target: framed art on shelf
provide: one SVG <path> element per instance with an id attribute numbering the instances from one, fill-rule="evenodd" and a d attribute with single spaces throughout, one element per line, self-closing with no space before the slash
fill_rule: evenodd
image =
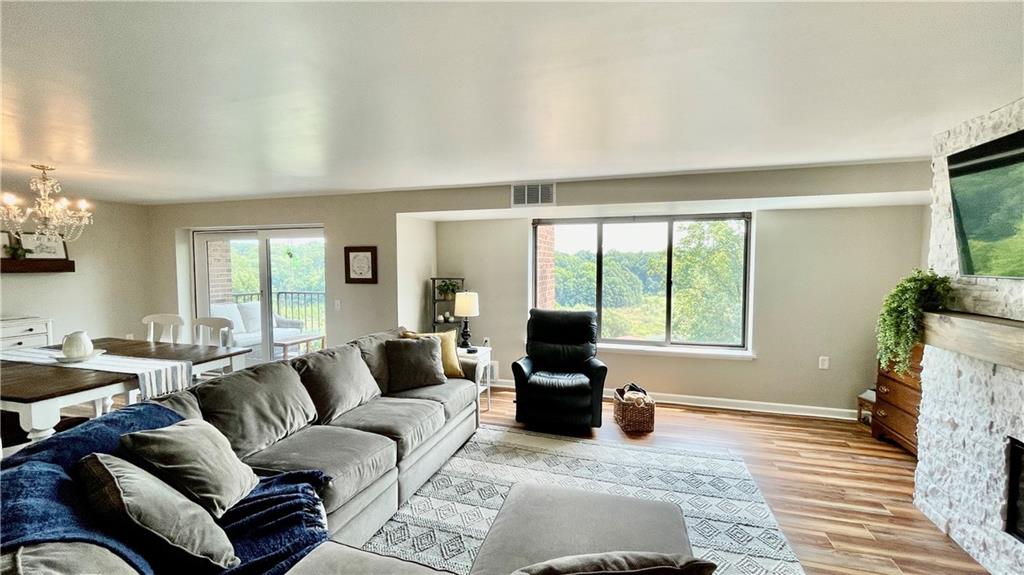
<path id="1" fill-rule="evenodd" d="M 378 283 L 377 268 L 377 246 L 348 246 L 344 248 L 345 260 L 345 279 L 346 283 L 351 283 L 374 284 Z"/>
<path id="2" fill-rule="evenodd" d="M 31 253 L 27 253 L 25 259 L 52 259 L 65 260 L 69 259 L 66 244 L 62 238 L 55 239 L 33 233 L 23 233 L 21 239 L 22 246 L 27 250 L 32 250 Z"/>

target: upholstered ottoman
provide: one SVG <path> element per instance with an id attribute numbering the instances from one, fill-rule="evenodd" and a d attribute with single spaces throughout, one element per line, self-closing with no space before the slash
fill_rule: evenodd
<path id="1" fill-rule="evenodd" d="M 518 569 L 537 563 L 565 556 L 618 551 L 632 551 L 692 555 L 692 550 L 688 538 L 681 510 L 677 505 L 556 487 L 516 484 L 510 491 L 479 551 L 471 570 L 471 575 L 508 575 Z"/>

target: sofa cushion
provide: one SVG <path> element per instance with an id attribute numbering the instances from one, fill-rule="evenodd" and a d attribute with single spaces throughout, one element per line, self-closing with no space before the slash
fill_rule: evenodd
<path id="1" fill-rule="evenodd" d="M 319 425 L 306 428 L 261 451 L 246 458 L 245 462 L 261 473 L 268 474 L 297 470 L 318 469 L 331 477 L 331 481 L 321 494 L 326 512 L 330 513 L 339 508 L 352 497 L 396 466 L 397 460 L 395 443 L 386 437 L 353 429 Z"/>
<path id="2" fill-rule="evenodd" d="M 233 303 L 210 303 L 210 315 L 214 317 L 219 317 L 231 320 L 233 325 L 232 329 L 234 333 L 242 333 L 249 331 L 244 324 L 242 316 L 239 311 L 238 304 Z"/>
<path id="3" fill-rule="evenodd" d="M 695 558 L 689 555 L 626 551 L 612 551 L 610 552 L 566 556 L 527 566 L 515 571 L 513 575 L 711 575 L 717 566 L 713 563 Z"/>
<path id="4" fill-rule="evenodd" d="M 471 575 L 507 574 L 533 564 L 569 555 L 598 553 L 617 549 L 646 552 L 692 555 L 681 508 L 676 504 L 556 487 L 518 483 L 511 488 L 473 563 Z M 581 537 L 581 526 L 586 526 L 585 537 Z"/>
<path id="5" fill-rule="evenodd" d="M 388 437 L 396 443 L 398 460 L 400 461 L 437 432 L 446 423 L 442 406 L 437 402 L 426 400 L 385 397 L 381 397 L 351 410 L 332 421 L 329 425 L 371 432 Z"/>
<path id="6" fill-rule="evenodd" d="M 343 413 L 380 395 L 380 390 L 364 361 L 359 350 L 355 345 L 350 344 L 304 355 L 292 361 L 292 366 L 298 373 L 302 382 L 316 407 L 317 415 L 317 423 L 327 423 Z"/>
<path id="7" fill-rule="evenodd" d="M 205 382 L 194 388 L 205 420 L 217 427 L 228 439 L 237 455 L 243 458 L 270 445 L 307 425 L 316 418 L 316 409 L 298 374 L 287 362 L 276 362 L 263 364 Z"/>
<path id="8" fill-rule="evenodd" d="M 61 575 L 73 573 L 113 575 L 137 575 L 137 571 L 119 556 L 106 548 L 98 545 L 84 542 L 50 542 L 19 547 L 13 551 L 0 556 L 0 575 Z"/>
<path id="9" fill-rule="evenodd" d="M 376 574 L 399 575 L 444 575 L 449 572 L 438 571 L 420 564 L 392 557 L 379 555 L 333 541 L 327 541 L 318 546 L 288 571 L 286 575 L 361 575 Z"/>
<path id="10" fill-rule="evenodd" d="M 185 390 L 162 396 L 153 398 L 148 401 L 162 405 L 174 411 L 186 419 L 202 419 L 202 413 L 199 407 L 198 399 L 191 390 Z"/>
<path id="11" fill-rule="evenodd" d="M 90 506 L 104 521 L 138 537 L 153 553 L 186 570 L 190 566 L 203 572 L 233 567 L 240 563 L 226 534 L 205 510 L 150 473 L 126 461 L 108 454 L 94 453 L 79 460 L 78 475 Z"/>
<path id="12" fill-rule="evenodd" d="M 473 382 L 463 379 L 448 379 L 445 384 L 423 387 L 390 394 L 388 397 L 421 399 L 435 401 L 442 404 L 446 421 L 450 419 L 477 400 L 477 387 Z"/>
<path id="13" fill-rule="evenodd" d="M 446 381 L 441 356 L 440 338 L 431 336 L 421 338 L 388 340 L 384 343 L 388 359 L 389 382 L 388 387 L 389 392 L 395 392 L 432 385 L 440 385 Z"/>
<path id="14" fill-rule="evenodd" d="M 250 467 L 238 459 L 227 439 L 214 426 L 200 419 L 188 419 L 170 426 L 121 435 L 120 444 L 134 456 L 146 461 L 157 476 L 200 505 L 216 518 L 220 518 L 224 512 L 250 493 L 258 483 L 258 479 Z"/>
<path id="15" fill-rule="evenodd" d="M 262 314 L 262 304 L 258 301 L 251 301 L 237 304 L 239 313 L 241 317 L 243 324 L 241 331 L 248 332 L 262 332 L 262 326 L 261 318 Z"/>
<path id="16" fill-rule="evenodd" d="M 399 338 L 402 332 L 406 331 L 404 327 L 399 327 L 395 329 L 366 335 L 349 342 L 354 344 L 359 348 L 363 358 L 379 387 L 382 393 L 387 393 L 389 376 L 387 356 L 384 341 Z"/>
<path id="17" fill-rule="evenodd" d="M 427 333 L 420 333 L 408 331 L 402 333 L 401 337 L 406 338 L 416 338 L 432 336 L 438 338 L 441 343 L 441 357 L 444 370 L 445 376 L 451 378 L 464 378 L 465 374 L 461 365 L 457 350 L 456 330 L 447 330 L 447 331 Z"/>
<path id="18" fill-rule="evenodd" d="M 591 388 L 589 378 L 585 375 L 581 373 L 560 373 L 545 371 L 536 371 L 529 376 L 528 380 L 529 384 L 552 391 L 553 393 L 564 394 L 576 394 L 585 395 L 589 398 L 591 392 Z"/>

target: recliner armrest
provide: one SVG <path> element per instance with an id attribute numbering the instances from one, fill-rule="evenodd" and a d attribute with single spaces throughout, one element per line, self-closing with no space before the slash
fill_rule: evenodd
<path id="1" fill-rule="evenodd" d="M 601 427 L 602 413 L 603 392 L 608 369 L 606 365 L 600 360 L 595 357 L 591 357 L 583 366 L 583 370 L 589 379 L 591 384 L 591 399 L 592 415 L 591 425 L 595 427 Z"/>
<path id="2" fill-rule="evenodd" d="M 591 381 L 592 385 L 597 384 L 603 388 L 605 377 L 606 379 L 608 368 L 602 361 L 595 357 L 591 357 L 583 366 L 583 373 L 586 374 Z"/>
<path id="3" fill-rule="evenodd" d="M 524 383 L 533 374 L 534 370 L 533 362 L 531 358 L 526 356 L 512 363 L 512 369 L 514 378 L 518 383 L 521 379 Z"/>

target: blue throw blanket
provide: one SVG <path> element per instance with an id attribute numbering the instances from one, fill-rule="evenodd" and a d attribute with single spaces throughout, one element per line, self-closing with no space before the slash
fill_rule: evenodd
<path id="1" fill-rule="evenodd" d="M 86 423 L 25 448 L 0 463 L 0 491 L 3 495 L 0 529 L 0 551 L 5 553 L 21 546 L 47 542 L 78 541 L 100 545 L 116 553 L 140 572 L 147 575 L 164 570 L 155 566 L 146 549 L 139 549 L 120 539 L 91 512 L 74 482 L 74 467 L 83 456 L 96 452 L 125 456 L 120 446 L 120 436 L 131 432 L 168 426 L 183 420 L 176 412 L 160 405 L 144 403 L 130 406 Z M 328 536 L 323 507 L 316 492 L 330 480 L 318 471 L 301 471 L 264 478 L 254 490 L 219 520 L 231 540 L 241 564 L 228 572 L 234 575 L 277 575 L 286 571 Z"/>

